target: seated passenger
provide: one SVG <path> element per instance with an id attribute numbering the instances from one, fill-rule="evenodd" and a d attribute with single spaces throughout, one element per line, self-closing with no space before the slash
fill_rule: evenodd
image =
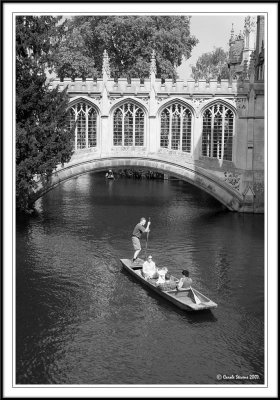
<path id="1" fill-rule="evenodd" d="M 163 282 L 157 282 L 156 286 L 160 289 L 164 291 L 167 291 L 176 289 L 176 282 L 174 278 L 168 273 L 166 273 L 165 276 L 165 281 Z"/>
<path id="2" fill-rule="evenodd" d="M 167 271 L 168 271 L 166 267 L 162 268 L 157 270 L 158 274 L 158 279 L 156 283 L 157 284 L 161 284 L 165 282 L 165 278 Z"/>
<path id="3" fill-rule="evenodd" d="M 110 168 L 109 172 L 106 173 L 105 177 L 110 179 L 114 178 L 113 172 Z"/>
<path id="4" fill-rule="evenodd" d="M 149 255 L 147 261 L 144 262 L 142 270 L 143 274 L 143 275 L 145 278 L 146 279 L 157 278 L 158 276 L 158 275 L 155 263 L 153 262 L 152 257 L 153 256 Z"/>
<path id="5" fill-rule="evenodd" d="M 193 279 L 189 278 L 189 271 L 187 270 L 183 270 L 182 272 L 183 276 L 179 281 L 179 282 L 177 286 L 177 290 L 186 290 L 191 288 L 192 280 Z"/>

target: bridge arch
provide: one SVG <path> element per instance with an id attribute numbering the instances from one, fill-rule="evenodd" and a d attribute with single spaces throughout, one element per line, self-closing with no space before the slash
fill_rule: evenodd
<path id="1" fill-rule="evenodd" d="M 31 197 L 31 203 L 33 203 L 39 198 L 52 189 L 61 183 L 89 172 L 96 172 L 111 169 L 132 167 L 147 169 L 171 175 L 192 184 L 206 192 L 215 198 L 227 208 L 232 211 L 240 211 L 243 199 L 242 195 L 227 184 L 214 176 L 204 169 L 191 164 L 185 165 L 181 165 L 174 162 L 158 158 L 136 157 L 114 157 L 92 158 L 92 156 L 85 160 L 77 160 L 57 169 L 51 176 L 47 182 L 38 181 Z"/>

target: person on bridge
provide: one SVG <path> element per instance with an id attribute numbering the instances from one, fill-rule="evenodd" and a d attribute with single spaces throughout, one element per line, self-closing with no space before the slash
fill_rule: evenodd
<path id="1" fill-rule="evenodd" d="M 132 234 L 132 241 L 133 247 L 135 251 L 133 259 L 133 263 L 136 260 L 141 250 L 141 245 L 140 240 L 142 236 L 143 233 L 146 233 L 150 231 L 149 229 L 150 225 L 151 222 L 149 221 L 146 228 L 143 226 L 146 224 L 146 220 L 143 216 L 140 220 L 140 221 L 135 227 Z"/>
<path id="2" fill-rule="evenodd" d="M 155 263 L 152 259 L 152 257 L 153 256 L 149 255 L 147 260 L 143 263 L 142 271 L 145 279 L 149 279 L 158 278 L 158 274 L 157 269 Z"/>

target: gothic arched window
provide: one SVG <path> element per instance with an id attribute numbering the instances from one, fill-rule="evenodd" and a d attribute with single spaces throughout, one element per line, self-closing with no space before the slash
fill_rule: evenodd
<path id="1" fill-rule="evenodd" d="M 234 112 L 223 104 L 214 104 L 206 109 L 203 114 L 202 148 L 202 156 L 203 156 L 225 160 L 232 161 L 233 131 L 234 133 Z"/>
<path id="2" fill-rule="evenodd" d="M 190 110 L 185 106 L 179 103 L 174 103 L 163 109 L 161 113 L 160 147 L 191 153 L 192 120 L 192 114 Z"/>
<path id="3" fill-rule="evenodd" d="M 144 146 L 144 111 L 140 107 L 133 103 L 125 103 L 116 109 L 113 115 L 113 146 Z"/>
<path id="4" fill-rule="evenodd" d="M 84 102 L 80 102 L 71 106 L 68 112 L 69 118 L 69 125 L 70 129 L 76 123 L 75 134 L 75 149 L 81 149 L 93 147 L 96 147 L 97 143 L 97 112 L 94 107 Z"/>

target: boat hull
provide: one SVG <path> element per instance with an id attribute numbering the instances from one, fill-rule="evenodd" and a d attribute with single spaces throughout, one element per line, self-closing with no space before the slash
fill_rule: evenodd
<path id="1" fill-rule="evenodd" d="M 137 279 L 142 285 L 157 293 L 159 295 L 172 303 L 178 307 L 183 310 L 190 311 L 197 311 L 216 308 L 218 305 L 192 287 L 190 290 L 184 290 L 180 291 L 176 290 L 177 289 L 164 291 L 155 285 L 155 280 L 146 280 L 142 275 L 142 266 L 144 261 L 140 259 L 133 263 L 132 260 L 126 259 L 120 259 L 124 269 Z"/>

